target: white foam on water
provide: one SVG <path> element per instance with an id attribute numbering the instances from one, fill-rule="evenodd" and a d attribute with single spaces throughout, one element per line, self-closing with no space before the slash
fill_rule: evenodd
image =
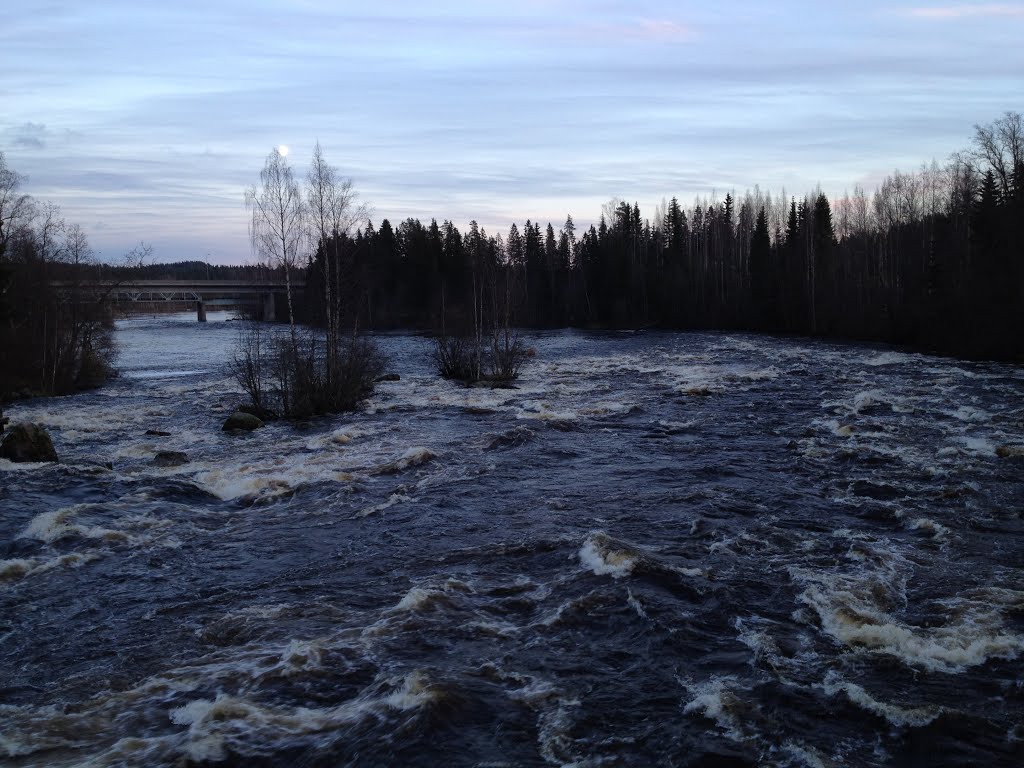
<path id="1" fill-rule="evenodd" d="M 537 626 L 552 627 L 560 624 L 566 615 L 571 616 L 578 613 L 591 604 L 592 594 L 579 598 L 575 598 L 561 603 L 554 610 L 547 613 L 537 622 Z"/>
<path id="2" fill-rule="evenodd" d="M 247 696 L 221 693 L 212 699 L 196 699 L 169 712 L 170 722 L 188 729 L 177 738 L 176 751 L 195 761 L 219 761 L 225 758 L 229 750 L 240 755 L 252 755 L 252 744 L 294 743 L 296 739 L 317 738 L 319 734 L 336 732 L 370 718 L 377 719 L 392 713 L 416 713 L 440 698 L 441 694 L 424 671 L 414 670 L 402 677 L 382 681 L 368 690 L 351 700 L 334 707 L 317 708 L 280 706 L 261 703 Z"/>
<path id="3" fill-rule="evenodd" d="M 224 500 L 270 498 L 287 494 L 295 490 L 282 473 L 276 471 L 271 467 L 261 467 L 250 463 L 227 468 L 206 470 L 196 475 L 195 480 L 207 491 Z"/>
<path id="4" fill-rule="evenodd" d="M 1016 593 L 1001 601 L 993 602 L 993 590 L 986 590 L 986 599 L 960 595 L 943 602 L 951 608 L 950 620 L 946 625 L 919 627 L 903 623 L 893 614 L 905 600 L 906 581 L 899 574 L 900 564 L 871 562 L 871 555 L 853 553 L 847 557 L 863 559 L 863 565 L 852 572 L 821 572 L 795 568 L 789 569 L 795 580 L 808 584 L 798 599 L 813 610 L 820 620 L 822 630 L 836 641 L 850 648 L 889 655 L 910 666 L 919 666 L 934 671 L 954 673 L 985 663 L 990 658 L 1014 659 L 1024 650 L 1024 638 L 1004 628 L 1001 613 L 1007 605 L 1024 604 L 1024 593 Z"/>
<path id="5" fill-rule="evenodd" d="M 352 474 L 340 468 L 338 456 L 330 453 L 309 454 L 298 452 L 283 457 L 273 458 L 261 457 L 257 460 L 233 464 L 222 462 L 196 474 L 194 479 L 202 487 L 222 500 L 266 500 L 290 494 L 302 485 L 322 482 L 347 483 L 353 479 Z"/>
<path id="6" fill-rule="evenodd" d="M 908 527 L 912 530 L 918 531 L 923 531 L 931 534 L 933 540 L 941 542 L 948 542 L 950 534 L 950 529 L 929 518 L 919 517 L 910 522 Z"/>
<path id="7" fill-rule="evenodd" d="M 632 590 L 627 589 L 627 603 L 636 613 L 640 618 L 646 621 L 651 621 L 651 620 L 639 599 L 633 594 Z"/>
<path id="8" fill-rule="evenodd" d="M 866 356 L 862 358 L 861 363 L 873 367 L 878 367 L 892 365 L 907 364 L 911 363 L 920 358 L 919 356 L 892 351 L 888 351 Z"/>
<path id="9" fill-rule="evenodd" d="M 19 534 L 17 538 L 34 539 L 48 544 L 63 537 L 75 535 L 87 538 L 106 539 L 127 539 L 127 535 L 122 531 L 115 531 L 97 526 L 82 526 L 70 521 L 81 512 L 96 508 L 95 504 L 77 504 L 57 510 L 38 514 L 31 520 L 26 528 Z"/>
<path id="10" fill-rule="evenodd" d="M 19 405 L 9 408 L 7 415 L 11 417 L 11 421 L 26 421 L 39 424 L 50 433 L 59 455 L 64 455 L 64 443 L 72 445 L 113 434 L 121 435 L 141 432 L 152 418 L 148 408 L 136 408 L 110 407 L 109 403 L 78 403 L 71 397 L 41 398 L 30 405 Z"/>
<path id="11" fill-rule="evenodd" d="M 571 734 L 575 719 L 572 712 L 580 706 L 580 700 L 558 697 L 551 702 L 540 706 L 537 721 L 537 734 L 538 745 L 541 756 L 547 763 L 565 768 L 583 768 L 588 764 L 581 761 L 573 738 Z"/>
<path id="12" fill-rule="evenodd" d="M 819 687 L 831 697 L 843 693 L 853 703 L 862 709 L 885 719 L 892 725 L 900 727 L 920 727 L 927 726 L 944 713 L 944 709 L 935 707 L 916 707 L 908 708 L 882 702 L 873 697 L 861 686 L 841 679 L 837 673 L 833 671 L 828 673 L 824 681 Z"/>
<path id="13" fill-rule="evenodd" d="M 774 366 L 771 366 L 765 369 L 758 369 L 743 371 L 734 375 L 738 378 L 753 381 L 761 381 L 777 379 L 782 373 Z"/>
<path id="14" fill-rule="evenodd" d="M 16 725 L 24 718 L 25 708 L 11 705 L 0 704 L 0 756 L 11 758 L 22 758 L 41 751 L 57 749 L 73 745 L 68 739 L 52 734 L 43 735 L 35 728 L 20 728 Z M 51 722 L 61 718 L 61 714 L 55 706 L 49 705 L 35 709 L 29 719 L 31 724 Z M 41 762 L 35 765 L 43 766 L 46 764 Z M 24 764 L 19 760 L 19 765 Z"/>
<path id="15" fill-rule="evenodd" d="M 427 463 L 438 457 L 438 454 L 429 448 L 421 447 L 409 447 L 402 455 L 390 462 L 378 467 L 373 470 L 372 474 L 390 474 L 400 472 L 410 468 L 420 466 Z"/>
<path id="16" fill-rule="evenodd" d="M 443 379 L 437 375 L 423 375 L 409 374 L 403 378 L 401 386 L 379 388 L 367 401 L 366 413 L 374 414 L 396 409 L 408 409 L 421 410 L 443 408 L 494 410 L 509 410 L 510 390 L 481 387 L 464 387 Z M 545 387 L 540 383 L 533 385 L 522 375 L 517 383 L 518 395 L 531 392 L 542 393 Z"/>
<path id="17" fill-rule="evenodd" d="M 415 670 L 404 677 L 399 689 L 395 691 L 384 699 L 384 703 L 393 709 L 408 710 L 421 708 L 435 699 L 437 694 L 433 689 L 429 678 L 426 673 L 419 670 Z"/>
<path id="18" fill-rule="evenodd" d="M 601 416 L 625 413 L 629 411 L 633 406 L 628 403 L 608 401 L 599 401 L 592 404 L 581 407 L 578 412 L 582 416 Z"/>
<path id="19" fill-rule="evenodd" d="M 0 472 L 30 472 L 50 465 L 50 462 L 13 462 L 7 459 L 0 458 Z"/>
<path id="20" fill-rule="evenodd" d="M 852 410 L 855 413 L 859 414 L 865 409 L 877 406 L 885 405 L 891 407 L 892 403 L 889 395 L 880 390 L 874 389 L 859 392 L 854 396 Z"/>
<path id="21" fill-rule="evenodd" d="M 684 714 L 699 714 L 713 721 L 731 739 L 738 742 L 748 741 L 754 737 L 745 735 L 742 720 L 735 711 L 743 704 L 736 692 L 740 687 L 739 681 L 733 676 L 714 677 L 701 683 L 691 683 L 681 680 L 681 684 L 686 688 L 692 697 L 683 708 Z"/>
<path id="22" fill-rule="evenodd" d="M 381 513 L 399 504 L 415 502 L 416 499 L 401 492 L 393 494 L 385 501 L 358 511 L 353 517 L 358 518 L 362 518 Z"/>
<path id="23" fill-rule="evenodd" d="M 525 401 L 520 404 L 516 418 L 533 420 L 563 422 L 576 422 L 580 420 L 581 414 L 579 410 L 567 409 L 555 410 L 549 403 L 538 401 Z"/>
<path id="24" fill-rule="evenodd" d="M 415 587 L 408 591 L 392 610 L 398 612 L 416 611 L 436 603 L 437 599 L 445 597 L 445 592 L 441 590 L 434 590 Z"/>
<path id="25" fill-rule="evenodd" d="M 292 640 L 282 653 L 277 668 L 281 675 L 288 676 L 317 670 L 322 667 L 322 647 L 317 641 L 308 641 Z"/>
<path id="26" fill-rule="evenodd" d="M 961 406 L 954 411 L 945 413 L 963 422 L 977 424 L 990 422 L 992 418 L 991 414 L 980 408 L 972 406 Z"/>
<path id="27" fill-rule="evenodd" d="M 246 619 L 250 617 L 260 619 L 269 619 L 278 618 L 284 615 L 286 611 L 292 609 L 293 605 L 289 603 L 277 603 L 273 604 L 250 606 L 226 613 L 218 620 Z"/>
<path id="28" fill-rule="evenodd" d="M 23 559 L 17 558 L 15 559 L 0 560 L 0 582 L 18 580 L 29 574 L 38 565 L 39 561 L 35 559 Z"/>
<path id="29" fill-rule="evenodd" d="M 964 446 L 966 450 L 972 453 L 983 456 L 996 456 L 996 445 L 990 440 L 982 437 L 966 436 L 958 437 L 958 442 Z"/>
<path id="30" fill-rule="evenodd" d="M 108 515 L 112 510 L 102 504 L 84 503 L 36 515 L 22 532 L 18 534 L 18 538 L 32 539 L 49 544 L 64 538 L 74 536 L 102 542 L 123 542 L 136 546 L 153 542 L 159 534 L 173 526 L 170 521 L 152 517 L 148 515 L 130 515 L 116 520 L 119 527 L 115 528 L 77 523 L 73 520 L 79 515 L 95 511 Z M 163 544 L 175 547 L 175 540 L 165 538 Z"/>
<path id="31" fill-rule="evenodd" d="M 466 623 L 460 626 L 460 629 L 476 634 L 492 637 L 503 638 L 511 637 L 517 634 L 521 631 L 520 627 L 512 623 L 493 620 L 477 620 Z"/>
<path id="32" fill-rule="evenodd" d="M 781 746 L 781 751 L 799 763 L 809 768 L 829 768 L 833 765 L 832 761 L 825 758 L 816 750 L 808 746 L 797 744 L 791 741 L 786 741 Z"/>
<path id="33" fill-rule="evenodd" d="M 657 425 L 669 431 L 683 431 L 691 429 L 697 424 L 696 420 L 690 420 L 683 422 L 679 422 L 663 420 L 658 420 Z"/>
<path id="34" fill-rule="evenodd" d="M 588 537 L 579 551 L 578 555 L 582 566 L 588 568 L 598 575 L 609 575 L 617 579 L 625 577 L 631 574 L 637 562 L 637 553 L 613 549 L 611 540 L 604 533 L 596 533 Z"/>
<path id="35" fill-rule="evenodd" d="M 336 449 L 343 447 L 358 439 L 374 434 L 374 430 L 351 425 L 332 430 L 326 434 L 316 436 L 305 441 L 304 446 L 307 451 L 318 451 Z"/>
<path id="36" fill-rule="evenodd" d="M 733 624 L 738 632 L 737 639 L 751 650 L 753 654 L 751 662 L 754 666 L 763 661 L 768 663 L 773 669 L 783 666 L 782 658 L 777 643 L 767 630 L 754 628 L 759 622 L 757 616 L 749 619 L 737 618 Z"/>
<path id="37" fill-rule="evenodd" d="M 509 698 L 526 704 L 533 707 L 544 704 L 549 701 L 563 697 L 563 691 L 551 682 L 540 678 L 535 678 L 528 675 L 525 676 L 514 674 L 506 676 L 524 683 L 522 687 L 512 690 L 508 694 Z"/>
<path id="38" fill-rule="evenodd" d="M 721 366 L 676 364 L 667 366 L 663 374 L 669 385 L 682 394 L 706 394 L 719 393 L 726 388 L 726 377 L 728 372 Z"/>
<path id="39" fill-rule="evenodd" d="M 79 567 L 100 558 L 97 554 L 72 552 L 47 559 L 34 558 L 26 559 L 13 559 L 0 561 L 0 584 L 5 582 L 9 584 L 62 567 Z"/>
<path id="40" fill-rule="evenodd" d="M 252 684 L 265 677 L 317 674 L 328 658 L 325 652 L 340 641 L 347 648 L 360 639 L 344 632 L 327 640 L 292 640 L 284 647 L 249 645 L 200 660 L 195 666 L 180 668 L 147 680 L 132 690 L 101 693 L 73 712 L 46 711 L 34 706 L 0 708 L 0 753 L 19 757 L 39 755 L 38 765 L 106 764 L 175 764 L 185 758 L 202 761 L 218 760 L 229 754 L 241 756 L 254 755 L 253 749 L 269 749 L 307 739 L 311 741 L 364 720 L 413 716 L 445 694 L 419 669 L 395 678 L 378 678 L 356 697 L 336 707 L 321 708 L 271 704 L 257 699 L 261 690 Z M 146 738 L 124 737 L 116 740 L 123 712 L 157 707 L 168 712 L 166 733 Z M 238 611 L 234 615 L 273 619 L 289 608 L 285 605 L 264 605 Z M 473 591 L 469 585 L 451 578 L 435 590 L 443 594 Z M 429 602 L 413 589 L 401 602 L 410 610 L 426 608 Z M 217 696 L 182 701 L 182 695 L 200 688 L 222 691 Z M 515 583 L 524 587 L 534 584 L 523 577 Z M 28 740 L 18 739 L 18 733 L 32 733 Z M 11 565 L 10 570 L 24 571 L 23 564 Z"/>
<path id="41" fill-rule="evenodd" d="M 442 584 L 418 586 L 412 587 L 388 613 L 400 613 L 421 611 L 441 605 L 447 602 L 451 594 L 468 594 L 473 592 L 472 586 L 456 579 L 449 579 Z"/>

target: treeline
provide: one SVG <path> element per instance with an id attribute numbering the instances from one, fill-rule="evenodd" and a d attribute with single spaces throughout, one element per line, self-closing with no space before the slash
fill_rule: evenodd
<path id="1" fill-rule="evenodd" d="M 458 329 L 473 323 L 481 274 L 501 283 L 496 293 L 515 293 L 513 322 L 524 327 L 735 329 L 887 341 L 970 357 L 1020 359 L 1024 354 L 1024 134 L 1020 114 L 1009 113 L 990 125 L 977 127 L 972 149 L 956 154 L 944 167 L 934 163 L 912 173 L 895 172 L 870 196 L 861 188 L 832 201 L 820 191 L 798 198 L 755 191 L 718 200 L 699 199 L 685 209 L 675 197 L 646 219 L 636 204 L 615 200 L 606 205 L 598 224 L 579 232 L 570 215 L 560 227 L 528 221 L 503 235 L 486 233 L 473 221 L 463 233 L 451 222 L 405 220 L 394 227 L 387 219 L 322 243 L 309 263 L 301 314 L 314 321 L 324 318 L 323 271 L 345 276 L 341 300 L 360 327 Z"/>

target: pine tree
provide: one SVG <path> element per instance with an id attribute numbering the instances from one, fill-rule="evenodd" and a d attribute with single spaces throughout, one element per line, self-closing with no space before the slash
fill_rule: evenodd
<path id="1" fill-rule="evenodd" d="M 834 255 L 835 237 L 830 204 L 823 192 L 818 194 L 811 215 L 812 261 L 811 265 L 812 293 L 812 328 L 814 332 L 831 330 L 837 300 L 834 289 L 835 274 Z"/>
<path id="2" fill-rule="evenodd" d="M 753 301 L 754 327 L 773 327 L 775 323 L 775 311 L 773 292 L 773 277 L 771 273 L 771 243 L 765 207 L 761 207 L 757 216 L 750 249 L 751 290 Z"/>

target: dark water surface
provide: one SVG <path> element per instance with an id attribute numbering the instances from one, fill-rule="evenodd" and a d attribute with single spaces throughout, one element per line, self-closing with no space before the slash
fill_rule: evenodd
<path id="1" fill-rule="evenodd" d="M 868 347 L 737 335 L 548 333 L 529 339 L 538 351 L 515 390 L 464 389 L 438 379 L 429 367 L 429 341 L 405 335 L 380 338 L 401 381 L 384 383 L 360 413 L 230 437 L 218 430 L 239 397 L 224 367 L 237 332 L 233 323 L 198 324 L 184 316 L 126 321 L 119 326 L 122 377 L 101 392 L 13 405 L 9 416 L 46 424 L 63 459 L 60 465 L 0 465 L 0 763 L 13 766 L 227 765 L 272 766 L 1019 765 L 1024 751 L 1024 458 L 996 455 L 1024 447 L 1024 373 L 1017 367 L 940 359 Z M 185 450 L 192 461 L 174 469 L 151 465 L 157 450 Z"/>

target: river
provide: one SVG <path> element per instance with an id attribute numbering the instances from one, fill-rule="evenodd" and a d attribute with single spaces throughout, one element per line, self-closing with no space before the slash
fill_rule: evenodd
<path id="1" fill-rule="evenodd" d="M 774 766 L 1017 765 L 1024 751 L 1024 458 L 1002 455 L 1024 446 L 1024 371 L 1015 366 L 963 362 L 869 346 L 731 334 L 549 332 L 527 337 L 536 352 L 513 390 L 467 389 L 439 379 L 431 370 L 429 340 L 406 334 L 377 338 L 400 381 L 382 383 L 360 412 L 229 436 L 219 426 L 241 398 L 226 368 L 238 326 L 213 312 L 205 325 L 186 315 L 131 319 L 117 324 L 120 377 L 100 391 L 12 404 L 7 415 L 47 426 L 61 464 L 0 464 L 0 760 L 9 766 L 542 766 Z M 191 461 L 179 467 L 155 467 L 152 457 L 163 450 L 185 451 Z"/>

